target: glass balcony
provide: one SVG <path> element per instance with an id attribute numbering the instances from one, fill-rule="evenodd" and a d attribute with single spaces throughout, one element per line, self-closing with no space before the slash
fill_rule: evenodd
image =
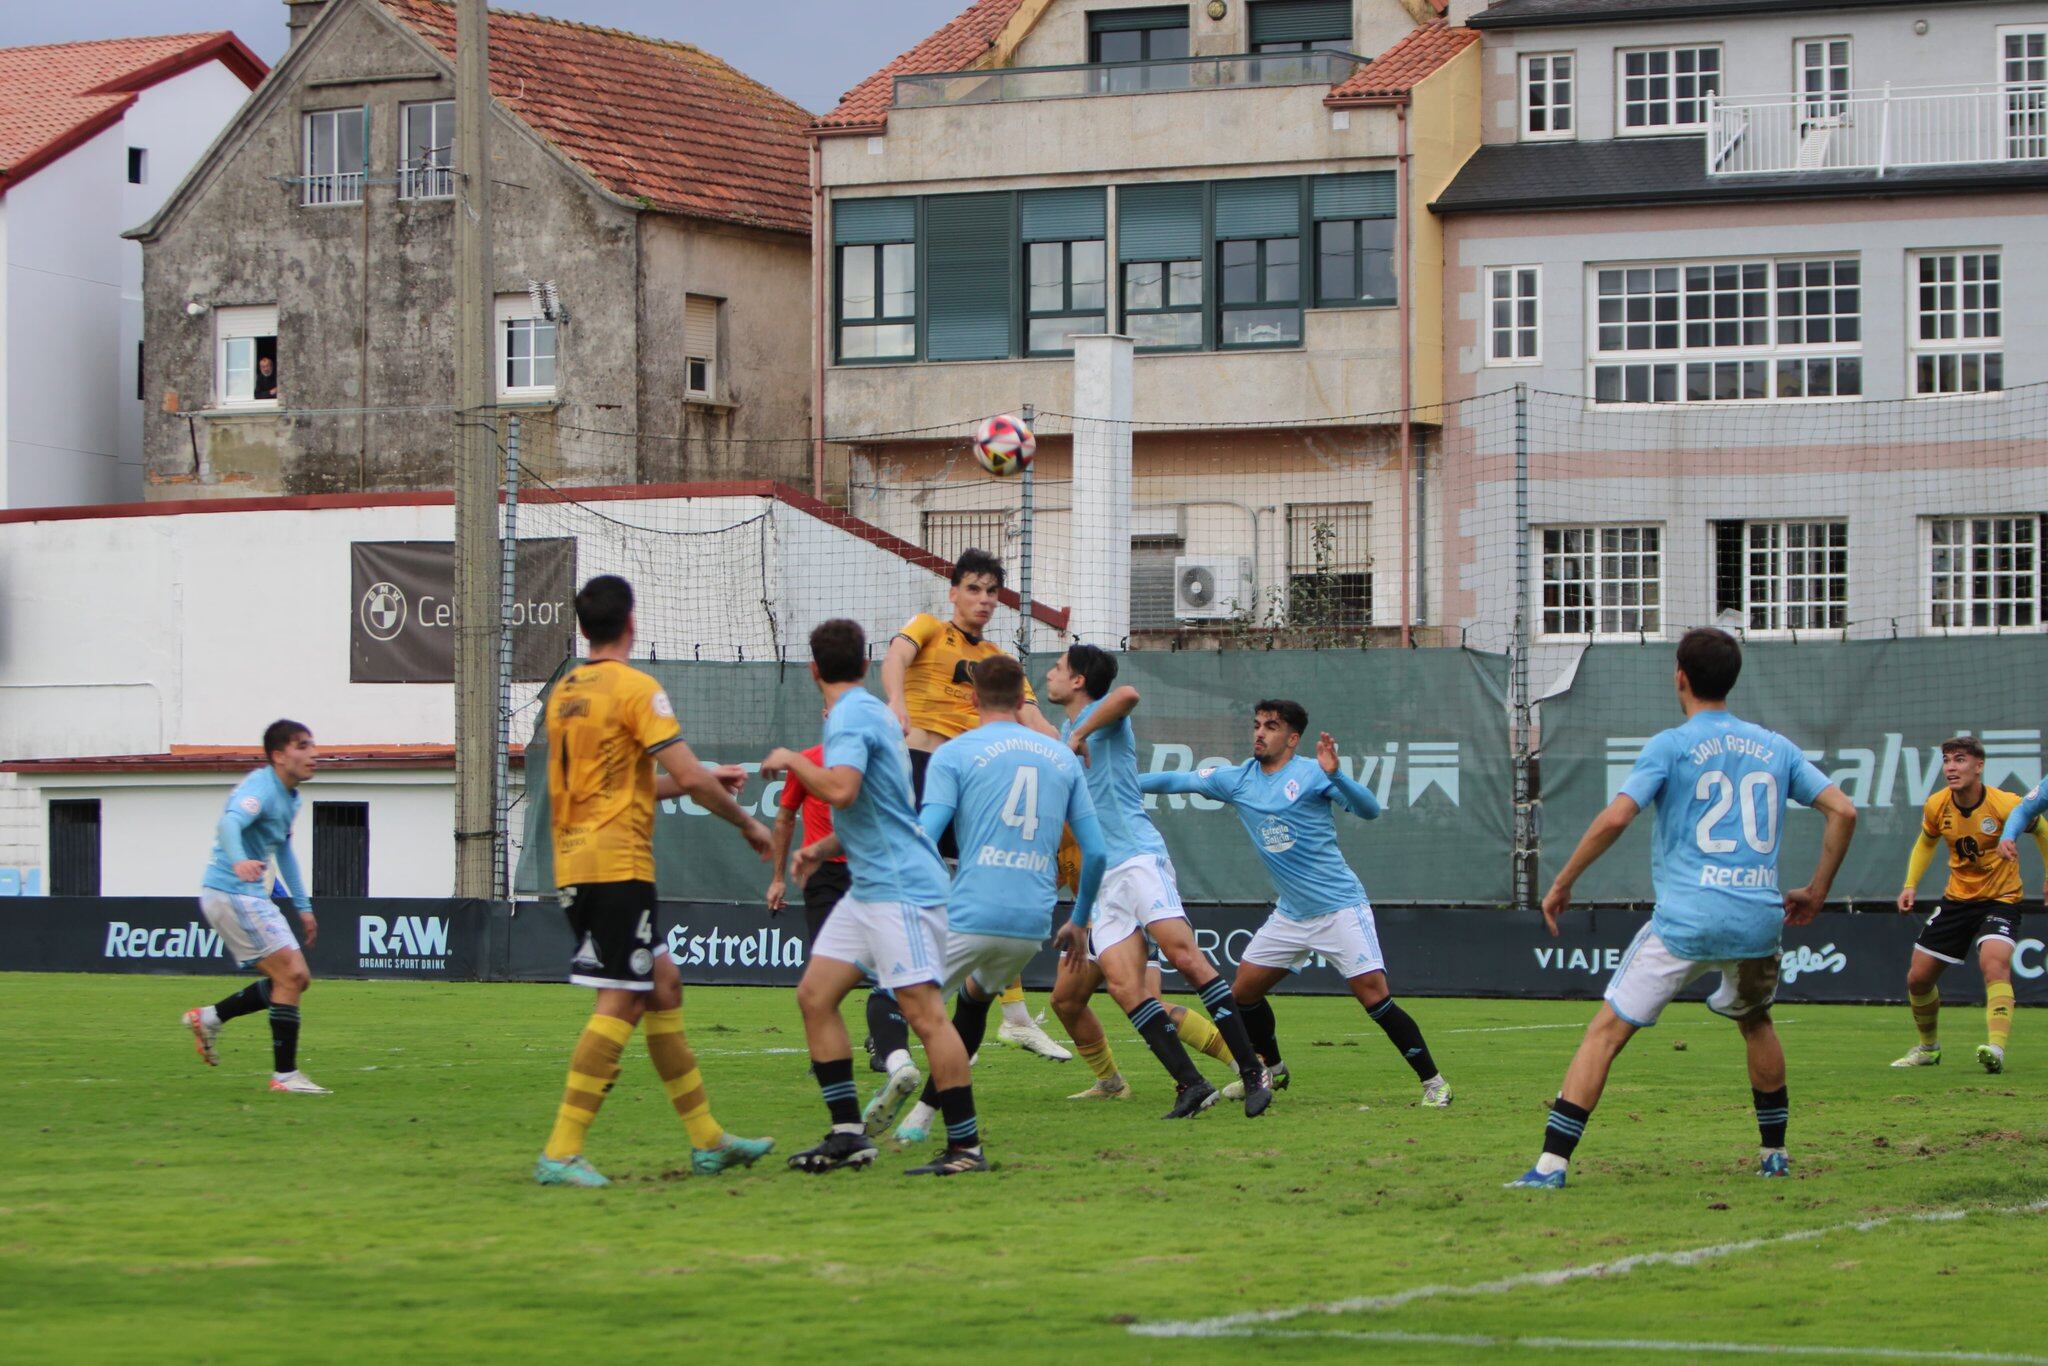
<path id="1" fill-rule="evenodd" d="M 998 69 L 900 76 L 895 79 L 894 107 L 899 109 L 970 105 L 1163 92 L 1340 84 L 1368 63 L 1370 59 L 1336 51 L 1319 50 L 1307 52 L 1213 56 L 1127 63 Z"/>

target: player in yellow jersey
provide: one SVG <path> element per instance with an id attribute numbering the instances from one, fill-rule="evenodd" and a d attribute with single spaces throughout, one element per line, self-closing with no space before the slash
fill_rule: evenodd
<path id="1" fill-rule="evenodd" d="M 885 697 L 903 728 L 911 754 L 915 792 L 921 803 L 925 771 L 931 753 L 946 741 L 979 725 L 971 671 L 976 662 L 1005 653 L 984 635 L 999 600 L 1005 577 L 1002 564 L 987 552 L 970 548 L 961 553 L 950 574 L 950 621 L 922 613 L 910 619 L 891 642 L 881 667 Z M 1073 1054 L 1053 1040 L 1033 1018 L 1019 981 L 1002 993 L 1003 1021 L 996 1038 L 1053 1061 L 1068 1061 Z M 888 997 L 876 992 L 869 1001 L 871 1065 L 885 1072 L 899 1047 L 907 1053 L 908 1032 Z M 1058 741 L 1058 731 L 1043 715 L 1027 680 L 1021 718 L 1024 725 Z M 950 830 L 940 845 L 942 856 L 957 858 Z"/>
<path id="2" fill-rule="evenodd" d="M 2021 795 L 1984 785 L 1985 749 L 1976 737 L 1962 734 L 1942 744 L 1944 786 L 1928 799 L 1897 906 L 1902 913 L 1916 909 L 1917 887 L 1943 841 L 1950 847 L 1949 874 L 1942 902 L 1929 917 L 1915 943 L 1907 979 L 1909 1001 L 1919 1040 L 1893 1067 L 1935 1066 L 1942 1059 L 1937 1029 L 1940 1006 L 1938 982 L 1946 967 L 1963 962 L 1974 944 L 1986 989 L 1988 1041 L 1977 1049 L 1977 1059 L 1991 1074 L 2003 1071 L 2013 1009 L 2011 966 L 2020 920 L 2021 875 L 2014 850 L 2000 848 L 2008 818 L 2022 805 Z M 2048 860 L 2048 824 L 2036 817 L 2030 830 Z"/>
<path id="3" fill-rule="evenodd" d="M 736 767 L 709 769 L 699 762 L 683 739 L 671 705 L 656 680 L 628 665 L 634 633 L 632 588 L 623 579 L 604 574 L 585 584 L 573 604 L 589 646 L 588 658 L 552 688 L 546 709 L 548 784 L 555 876 L 561 904 L 578 945 L 571 961 L 570 982 L 596 989 L 596 1004 L 573 1052 L 564 1098 L 534 1174 L 540 1185 L 602 1186 L 609 1183 L 581 1156 L 586 1132 L 617 1077 L 624 1046 L 644 1018 L 648 1054 L 690 1137 L 693 1171 L 708 1176 L 735 1165 L 750 1165 L 773 1148 L 773 1139 L 745 1139 L 726 1134 L 711 1114 L 699 1069 L 683 1030 L 680 974 L 665 944 L 655 940 L 656 895 L 652 836 L 656 798 L 686 795 L 732 825 L 764 859 L 772 844 L 767 828 L 740 808 L 732 795 L 746 775 Z"/>

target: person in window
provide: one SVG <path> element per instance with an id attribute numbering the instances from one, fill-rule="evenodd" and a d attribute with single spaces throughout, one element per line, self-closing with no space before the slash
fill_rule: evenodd
<path id="1" fill-rule="evenodd" d="M 259 355 L 257 359 L 252 398 L 258 401 L 275 401 L 278 396 L 278 380 L 275 358 L 270 355 Z"/>

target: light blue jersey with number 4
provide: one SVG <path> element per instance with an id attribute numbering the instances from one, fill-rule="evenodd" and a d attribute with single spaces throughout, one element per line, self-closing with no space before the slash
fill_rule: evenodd
<path id="1" fill-rule="evenodd" d="M 1656 903 L 1652 927 L 1674 955 L 1698 962 L 1762 957 L 1779 951 L 1784 916 L 1778 861 L 1787 798 L 1808 806 L 1830 785 L 1827 778 L 1785 737 L 1717 710 L 1706 710 L 1651 739 L 1621 791 L 1643 809 L 1655 805 L 1652 866 Z"/>
<path id="2" fill-rule="evenodd" d="M 933 753 L 926 772 L 924 806 L 950 808 L 961 858 L 946 904 L 951 932 L 1040 940 L 1049 935 L 1056 894 L 1057 857 L 1065 825 L 1094 821 L 1095 810 L 1077 758 L 1064 746 L 1015 722 L 988 723 L 950 740 Z"/>

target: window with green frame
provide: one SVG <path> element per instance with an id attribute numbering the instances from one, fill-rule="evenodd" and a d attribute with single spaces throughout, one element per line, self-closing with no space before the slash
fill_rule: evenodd
<path id="1" fill-rule="evenodd" d="M 1395 255 L 1397 190 L 1393 172 L 1368 173 L 1317 177 L 1310 182 L 1316 239 L 1315 300 L 1317 307 L 1395 304 L 1399 293 Z"/>
<path id="2" fill-rule="evenodd" d="M 1071 354 L 1073 336 L 1107 331 L 1106 191 L 1096 188 L 1022 192 L 1019 196 L 1019 226 L 1024 262 L 1024 347 L 1027 355 Z"/>
<path id="3" fill-rule="evenodd" d="M 1297 345 L 1301 342 L 1305 267 L 1301 238 L 1304 182 L 1298 178 L 1264 180 L 1224 181 L 1214 185 L 1213 218 L 1217 268 L 1216 344 L 1219 349 Z"/>
<path id="4" fill-rule="evenodd" d="M 1206 343 L 1206 186 L 1200 183 L 1145 184 L 1122 187 L 1118 192 L 1118 256 L 1122 285 L 1122 329 L 1143 350 L 1198 350 Z"/>
<path id="5" fill-rule="evenodd" d="M 913 360 L 917 353 L 917 201 L 913 199 L 853 199 L 834 203 L 836 350 L 840 361 Z"/>
<path id="6" fill-rule="evenodd" d="M 1352 0 L 1252 0 L 1249 11 L 1251 46 L 1254 53 L 1283 53 L 1327 49 L 1349 51 L 1352 44 Z"/>

